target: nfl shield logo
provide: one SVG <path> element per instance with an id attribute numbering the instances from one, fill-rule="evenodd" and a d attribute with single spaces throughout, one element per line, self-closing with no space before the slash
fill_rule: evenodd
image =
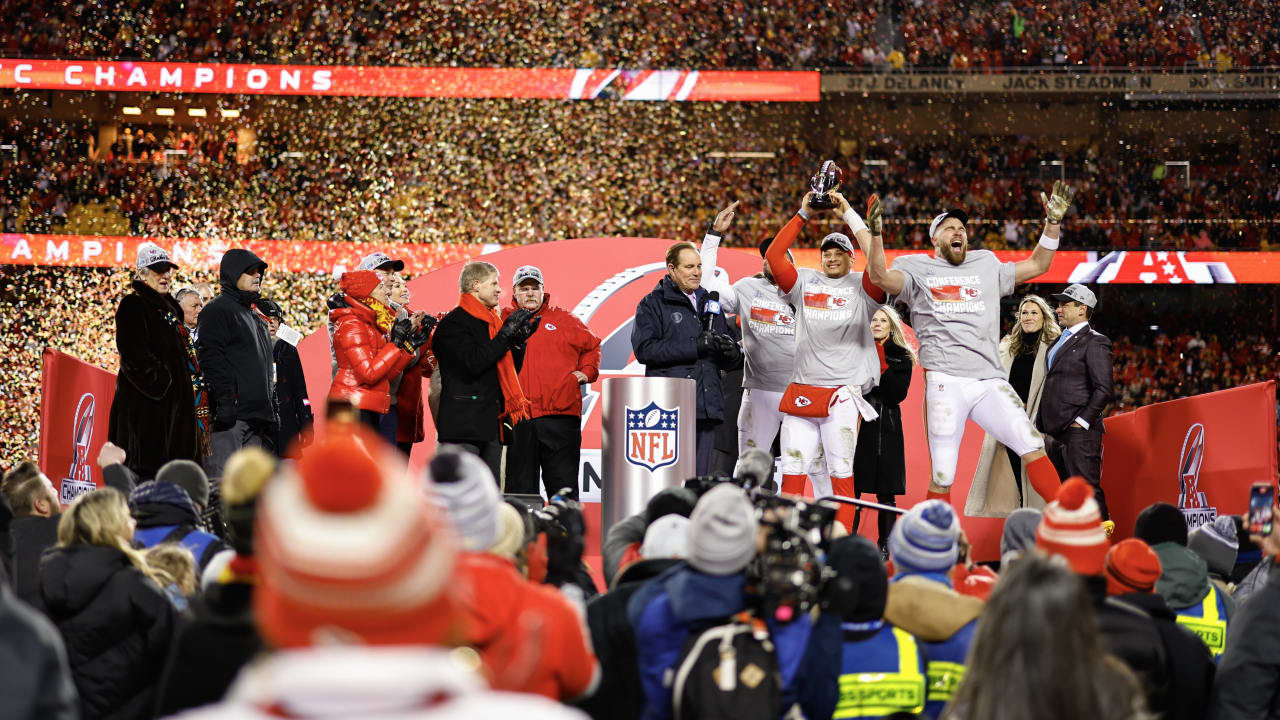
<path id="1" fill-rule="evenodd" d="M 678 458 L 678 442 L 679 408 L 667 409 L 659 407 L 654 401 L 640 409 L 625 408 L 627 428 L 625 454 L 628 462 L 648 469 L 652 471 L 674 463 Z"/>

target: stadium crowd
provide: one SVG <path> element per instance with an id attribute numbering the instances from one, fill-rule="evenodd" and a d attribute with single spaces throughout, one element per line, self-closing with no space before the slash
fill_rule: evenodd
<path id="1" fill-rule="evenodd" d="M 0 52 L 10 55 L 268 63 L 549 67 L 718 68 L 994 68 L 1032 66 L 1241 68 L 1280 65 L 1280 32 L 1274 5 L 1265 0 L 1172 2 L 1154 6 L 1134 0 L 1091 5 L 1063 0 L 1035 3 L 1002 0 L 977 0 L 946 6 L 919 0 L 892 0 L 883 19 L 876 5 L 848 1 L 812 4 L 779 1 L 723 4 L 702 0 L 606 5 L 590 0 L 562 2 L 555 13 L 527 13 L 520 7 L 487 2 L 476 5 L 443 5 L 426 2 L 377 2 L 355 8 L 319 2 L 286 3 L 273 0 L 250 3 L 210 0 L 184 3 L 137 1 L 120 8 L 90 3 L 35 3 L 28 0 L 6 0 L 0 7 L 14 22 L 0 30 Z"/>

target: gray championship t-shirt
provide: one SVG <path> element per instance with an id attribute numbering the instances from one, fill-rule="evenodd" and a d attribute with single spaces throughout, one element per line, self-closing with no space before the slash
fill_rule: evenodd
<path id="1" fill-rule="evenodd" d="M 870 297 L 862 287 L 862 274 L 854 272 L 836 280 L 810 268 L 797 268 L 799 278 L 787 297 L 797 311 L 797 325 L 792 382 L 826 387 L 851 386 L 864 393 L 876 385 L 879 379 L 879 362 L 869 323 L 880 304 Z"/>
<path id="2" fill-rule="evenodd" d="M 899 296 L 910 308 L 912 326 L 920 343 L 919 361 L 923 368 L 960 377 L 980 379 L 1003 378 L 1007 376 L 998 356 L 1000 298 L 1013 293 L 1015 284 L 1014 262 L 1001 262 L 989 250 L 968 251 L 964 262 L 958 266 L 938 257 L 921 253 L 901 256 L 893 262 L 893 269 L 901 271 L 904 277 L 904 288 Z"/>
<path id="3" fill-rule="evenodd" d="M 784 392 L 791 379 L 796 333 L 795 313 L 788 299 L 777 286 L 760 277 L 748 277 L 739 280 L 732 286 L 737 303 L 737 312 L 741 322 L 745 359 L 743 388 Z"/>

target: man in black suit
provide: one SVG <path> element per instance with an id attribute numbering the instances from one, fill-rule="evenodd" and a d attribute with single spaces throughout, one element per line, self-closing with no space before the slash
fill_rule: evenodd
<path id="1" fill-rule="evenodd" d="M 1096 295 L 1083 285 L 1073 284 L 1061 293 L 1050 296 L 1058 303 L 1056 314 L 1063 331 L 1059 339 L 1049 350 L 1046 357 L 1047 367 L 1036 426 L 1046 435 L 1046 451 L 1061 477 L 1081 475 L 1093 488 L 1108 536 L 1114 530 L 1100 484 L 1103 425 L 1103 413 L 1113 394 L 1112 343 L 1107 337 L 1093 330 L 1089 324 L 1097 303 Z"/>
<path id="2" fill-rule="evenodd" d="M 459 279 L 461 293 L 458 307 L 441 319 L 434 330 L 432 349 L 437 360 L 442 386 L 437 417 L 437 436 L 440 443 L 453 443 L 482 458 L 501 484 L 502 424 L 511 426 L 528 416 L 530 405 L 520 386 L 511 352 L 523 352 L 524 344 L 537 328 L 536 318 L 526 309 L 518 309 L 503 322 L 496 310 L 501 292 L 498 269 L 490 263 L 476 261 L 465 264 Z"/>

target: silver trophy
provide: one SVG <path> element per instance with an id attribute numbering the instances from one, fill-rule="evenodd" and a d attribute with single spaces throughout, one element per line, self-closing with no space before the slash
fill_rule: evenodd
<path id="1" fill-rule="evenodd" d="M 835 203 L 829 193 L 839 190 L 843 177 L 843 172 L 834 161 L 829 160 L 824 162 L 818 172 L 812 176 L 810 183 L 813 194 L 809 202 L 810 206 L 816 209 L 829 209 L 835 207 Z"/>

